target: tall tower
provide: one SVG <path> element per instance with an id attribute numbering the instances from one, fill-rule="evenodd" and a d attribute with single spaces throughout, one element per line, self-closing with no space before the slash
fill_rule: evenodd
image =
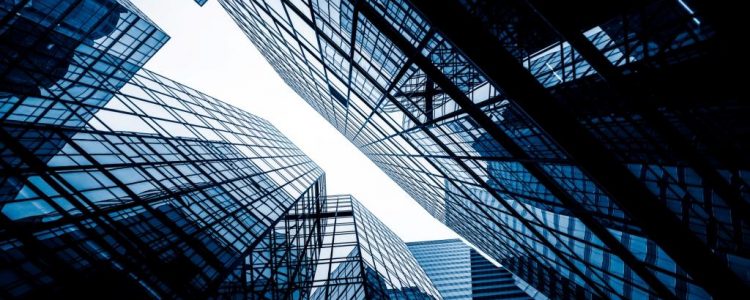
<path id="1" fill-rule="evenodd" d="M 594 1 L 477 1 L 375 0 L 361 1 L 219 0 L 222 5 L 289 86 L 368 156 L 430 213 L 541 292 L 552 298 L 731 298 L 737 291 L 748 292 L 748 221 L 750 214 L 748 199 L 748 102 L 741 99 L 740 82 L 730 69 L 737 61 L 741 33 L 730 20 L 738 20 L 740 8 L 703 1 L 648 0 L 601 3 Z"/>

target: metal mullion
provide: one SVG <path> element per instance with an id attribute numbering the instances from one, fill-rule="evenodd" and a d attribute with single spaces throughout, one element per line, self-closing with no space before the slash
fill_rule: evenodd
<path id="1" fill-rule="evenodd" d="M 325 298 L 326 300 L 330 299 L 331 293 L 330 295 L 331 289 L 328 288 L 331 284 L 331 276 L 332 272 L 334 272 L 332 264 L 334 259 L 333 255 L 333 251 L 336 241 L 338 222 L 339 217 L 328 218 L 333 220 L 333 224 L 328 224 L 328 221 L 325 227 L 330 226 L 334 232 L 330 232 L 331 240 L 330 244 L 323 245 L 324 247 L 327 246 L 330 250 L 325 263 L 327 269 L 325 283 L 326 286 L 325 291 Z M 336 206 L 333 211 L 338 211 L 339 201 L 336 201 Z"/>
<path id="2" fill-rule="evenodd" d="M 358 18 L 357 9 L 358 8 L 354 7 L 354 13 L 352 19 L 352 29 L 351 38 L 349 44 L 350 50 L 348 58 L 346 57 L 344 58 L 348 60 L 349 66 L 347 81 L 345 82 L 351 82 L 352 76 L 354 53 L 354 48 L 356 41 L 357 30 Z M 349 115 L 350 109 L 346 109 L 345 124 L 348 124 Z M 347 95 L 347 99 L 349 99 L 352 92 L 352 88 L 350 87 Z M 345 127 L 344 134 L 346 135 L 348 127 Z"/>
<path id="3" fill-rule="evenodd" d="M 308 248 L 310 245 L 314 237 L 312 234 L 314 228 L 307 231 L 302 230 L 307 236 L 304 247 L 302 253 L 307 253 L 309 249 Z M 316 218 L 313 225 L 311 226 L 315 226 L 315 228 L 319 228 L 320 224 L 321 218 Z M 317 198 L 318 202 L 321 196 L 317 194 L 316 200 Z M 300 259 L 299 264 L 299 265 L 303 265 L 302 259 Z M 298 271 L 301 266 L 298 266 L 294 271 Z M 307 227 L 303 223 L 307 220 L 302 220 L 303 226 Z M 316 275 L 313 272 L 312 276 Z M 298 233 L 301 230 L 297 230 Z M 302 197 L 306 197 L 308 196 L 304 196 Z M 293 283 L 297 283 L 295 282 L 293 281 Z"/>

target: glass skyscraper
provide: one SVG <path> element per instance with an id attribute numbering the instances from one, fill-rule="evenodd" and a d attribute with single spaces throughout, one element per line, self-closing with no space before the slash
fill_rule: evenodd
<path id="1" fill-rule="evenodd" d="M 329 195 L 302 200 L 294 205 L 275 226 L 271 234 L 265 236 L 220 287 L 219 294 L 224 298 L 240 297 L 250 295 L 252 299 L 312 299 L 316 300 L 339 299 L 401 299 L 424 300 L 442 299 L 440 295 L 402 240 L 350 195 Z"/>
<path id="2" fill-rule="evenodd" d="M 324 231 L 320 254 L 317 262 L 318 268 L 312 282 L 313 292 L 311 299 L 412 299 L 417 300 L 442 299 L 439 293 L 402 240 L 354 198 L 348 195 L 329 196 L 321 212 L 323 216 L 322 227 Z"/>
<path id="3" fill-rule="evenodd" d="M 463 300 L 470 299 L 532 299 L 516 285 L 516 281 L 511 273 L 503 268 L 496 266 L 476 251 L 458 239 L 442 240 L 415 242 L 407 243 L 407 246 L 443 297 L 445 299 Z"/>
<path id="4" fill-rule="evenodd" d="M 417 242 L 408 242 L 407 246 L 417 260 L 421 267 L 430 278 L 445 300 L 471 299 L 472 295 L 472 289 L 471 274 L 472 270 L 470 260 L 471 248 L 458 239 L 453 240 L 444 240 Z"/>
<path id="5" fill-rule="evenodd" d="M 730 22 L 742 9 L 709 1 L 665 0 L 599 2 L 449 0 L 438 3 L 426 0 L 218 0 L 284 80 L 292 88 L 434 216 L 549 298 L 732 298 L 736 293 L 747 294 L 750 280 L 748 164 L 750 105 L 740 98 L 742 82 L 727 69 L 741 57 L 738 26 Z"/>
<path id="6" fill-rule="evenodd" d="M 326 197 L 324 172 L 269 122 L 141 67 L 169 38 L 129 2 L 121 0 L 20 1 L 0 2 L 0 298 L 96 298 L 133 299 L 156 298 L 309 299 L 338 299 L 337 294 L 360 295 L 362 299 L 442 299 L 401 240 L 348 195 Z"/>
<path id="7" fill-rule="evenodd" d="M 2 119 L 3 201 L 3 290 L 11 296 L 79 295 L 83 292 L 99 295 L 163 296 L 170 297 L 211 296 L 257 244 L 273 232 L 273 226 L 294 206 L 305 199 L 321 197 L 325 193 L 323 172 L 287 139 L 266 121 L 146 70 L 141 70 L 121 89 L 108 91 L 114 96 L 92 116 L 85 126 L 60 126 L 34 122 L 18 122 Z"/>

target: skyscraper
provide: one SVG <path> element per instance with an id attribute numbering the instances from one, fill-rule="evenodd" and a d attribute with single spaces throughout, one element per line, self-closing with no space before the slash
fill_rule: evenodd
<path id="1" fill-rule="evenodd" d="M 402 240 L 354 198 L 349 195 L 329 196 L 322 211 L 324 232 L 322 249 L 317 263 L 319 267 L 312 283 L 313 289 L 312 299 L 442 299 L 440 295 Z"/>
<path id="2" fill-rule="evenodd" d="M 121 89 L 107 91 L 114 96 L 92 116 L 85 126 L 75 127 L 2 120 L 3 183 L 20 187 L 14 196 L 4 194 L 2 207 L 5 251 L 3 261 L 11 275 L 5 276 L 4 290 L 11 296 L 38 296 L 39 292 L 74 296 L 86 291 L 96 295 L 123 295 L 127 292 L 174 297 L 210 295 L 261 240 L 273 232 L 272 228 L 291 208 L 304 199 L 324 195 L 323 172 L 268 122 L 147 70 L 141 70 Z"/>
<path id="3" fill-rule="evenodd" d="M 728 68 L 737 64 L 740 31 L 731 22 L 741 9 L 702 1 L 617 1 L 606 5 L 595 1 L 475 1 L 377 0 L 360 1 L 220 0 L 222 5 L 289 86 L 357 146 L 430 213 L 550 298 L 681 298 L 732 297 L 736 291 L 747 293 L 750 280 L 748 179 L 748 103 L 741 99 L 740 82 Z"/>
<path id="4" fill-rule="evenodd" d="M 272 234 L 268 235 L 241 264 L 221 287 L 219 294 L 225 297 L 234 297 L 251 294 L 251 299 L 404 299 L 425 300 L 442 299 L 440 295 L 402 240 L 350 195 L 327 195 L 302 201 L 285 214 L 280 222 L 276 224 Z"/>
<path id="5" fill-rule="evenodd" d="M 458 239 L 442 240 L 415 242 L 406 243 L 409 249 L 445 299 L 532 299 L 517 286 L 512 274 L 503 268 L 496 266 L 476 251 Z"/>
<path id="6" fill-rule="evenodd" d="M 364 295 L 398 295 L 415 299 L 442 299 L 399 239 L 350 197 L 326 197 L 324 172 L 269 122 L 141 67 L 169 37 L 127 1 L 112 0 L 8 1 L 0 3 L 0 216 L 0 298 L 102 298 L 131 299 L 156 298 L 338 299 L 322 290 L 359 291 Z M 355 257 L 359 281 L 349 279 L 345 257 Z M 318 276 L 326 272 L 340 274 L 317 283 Z"/>

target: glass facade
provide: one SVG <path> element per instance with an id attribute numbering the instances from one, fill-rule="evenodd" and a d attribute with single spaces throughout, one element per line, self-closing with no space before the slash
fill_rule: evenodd
<path id="1" fill-rule="evenodd" d="M 446 240 L 415 242 L 408 242 L 407 246 L 431 280 L 435 286 L 440 292 L 444 299 L 449 300 L 472 299 L 472 282 L 471 277 L 472 273 L 471 262 L 471 248 L 460 240 L 456 239 L 454 240 Z"/>
<path id="2" fill-rule="evenodd" d="M 113 96 L 113 92 L 124 86 L 145 63 L 168 40 L 168 36 L 128 1 L 104 0 L 18 0 L 0 2 L 0 111 L 4 120 L 50 124 L 66 126 L 82 126 L 100 107 L 105 105 Z"/>
<path id="3" fill-rule="evenodd" d="M 3 199 L 2 204 L 3 234 L 2 239 L 3 291 L 10 297 L 42 297 L 54 295 L 128 295 L 139 298 L 150 296 L 171 297 L 210 296 L 260 241 L 266 239 L 284 214 L 304 199 L 321 197 L 325 193 L 323 172 L 268 122 L 147 70 L 140 70 L 120 91 L 110 90 L 114 97 L 95 113 L 85 126 L 75 127 L 3 120 L 0 136 L 2 141 Z"/>
<path id="4" fill-rule="evenodd" d="M 407 248 L 404 242 L 352 196 L 346 195 L 328 195 L 321 212 L 323 233 L 320 253 L 317 259 L 317 270 L 310 284 L 313 288 L 311 299 L 442 299 L 439 293 Z"/>
<path id="5" fill-rule="evenodd" d="M 313 299 L 317 300 L 352 299 L 398 299 L 429 300 L 442 298 L 406 247 L 403 241 L 350 195 L 329 195 L 299 201 L 275 226 L 272 232 L 236 268 L 219 289 L 220 298 L 242 298 L 249 295 L 251 299 Z"/>
<path id="6" fill-rule="evenodd" d="M 448 240 L 425 241 L 406 243 L 409 249 L 445 299 L 532 299 L 516 285 L 516 280 L 510 272 L 501 267 L 496 266 L 480 254 L 458 239 Z"/>
<path id="7" fill-rule="evenodd" d="M 498 299 L 503 299 L 530 300 L 529 296 L 518 288 L 515 284 L 515 280 L 510 272 L 502 268 L 497 267 L 473 249 L 470 254 L 472 273 L 472 281 L 473 299 L 481 299 L 485 300 Z"/>
<path id="8" fill-rule="evenodd" d="M 1 4 L 0 120 L 0 298 L 143 299 L 152 298 L 315 299 L 442 299 L 400 239 L 350 196 L 326 196 L 324 172 L 269 122 L 141 67 L 168 38 L 129 2 L 109 0 L 81 0 L 77 1 L 6 1 Z"/>
<path id="9" fill-rule="evenodd" d="M 748 291 L 750 268 L 747 238 L 750 211 L 748 187 L 748 103 L 739 99 L 741 82 L 723 67 L 731 64 L 738 48 L 734 27 L 721 16 L 731 8 L 699 1 L 619 1 L 611 6 L 595 2 L 450 0 L 437 5 L 427 0 L 223 0 L 219 1 L 289 86 L 359 148 L 428 211 L 543 294 L 553 298 L 732 298 L 732 291 Z"/>

